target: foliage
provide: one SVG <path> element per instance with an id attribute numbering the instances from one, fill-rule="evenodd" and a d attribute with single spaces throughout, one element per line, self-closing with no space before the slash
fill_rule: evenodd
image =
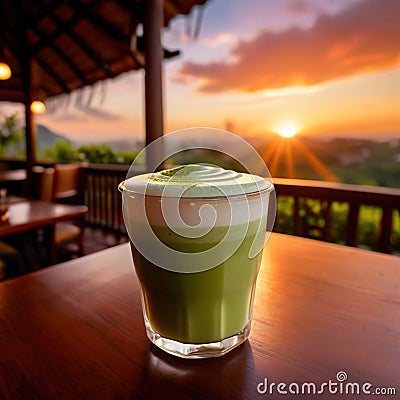
<path id="1" fill-rule="evenodd" d="M 6 115 L 0 114 L 0 155 L 6 154 L 7 149 L 12 145 L 18 148 L 18 144 L 20 143 L 23 136 L 22 130 L 19 121 L 18 115 L 19 114 L 15 113 L 10 115 Z"/>
<path id="2" fill-rule="evenodd" d="M 139 160 L 136 159 L 139 153 L 139 151 L 132 152 L 132 151 L 125 150 L 116 154 L 116 159 L 118 164 L 132 164 L 135 159 L 137 160 L 135 162 L 140 164 Z"/>
<path id="3" fill-rule="evenodd" d="M 98 144 L 82 145 L 77 148 L 69 142 L 59 139 L 53 147 L 47 147 L 43 153 L 45 158 L 58 162 L 64 163 L 78 161 L 93 163 L 124 164 L 131 164 L 137 155 L 139 153 L 126 150 L 121 152 L 116 152 L 108 146 L 104 144 Z"/>
<path id="4" fill-rule="evenodd" d="M 294 199 L 289 196 L 280 196 L 277 203 L 277 217 L 275 221 L 275 225 L 274 228 L 277 232 L 290 234 L 294 234 L 294 220 L 293 216 L 294 212 Z"/>
<path id="5" fill-rule="evenodd" d="M 49 147 L 44 150 L 44 157 L 50 159 L 56 160 L 57 162 L 64 163 L 75 161 L 77 157 L 77 153 L 72 144 L 64 140 L 59 140 L 53 147 Z"/>
<path id="6" fill-rule="evenodd" d="M 382 216 L 382 211 L 379 207 L 367 206 L 361 206 L 360 210 L 358 230 L 358 246 L 367 249 L 374 250 L 378 250 L 378 244 L 379 222 Z M 322 201 L 314 199 L 303 199 L 300 205 L 300 214 L 302 230 L 301 235 L 315 239 L 321 239 L 321 230 L 326 222 L 326 220 L 323 216 L 324 206 Z M 349 208 L 348 204 L 339 202 L 333 202 L 329 210 L 330 216 L 330 224 L 328 238 L 330 242 L 341 244 L 346 244 L 346 224 L 348 217 Z M 289 234 L 294 234 L 294 198 L 287 196 L 282 196 L 278 199 L 277 210 L 277 218 L 274 228 L 277 232 Z M 399 211 L 395 211 L 393 219 L 393 231 L 391 240 L 393 249 L 395 254 L 400 254 L 400 215 Z"/>
<path id="7" fill-rule="evenodd" d="M 92 163 L 108 163 L 112 164 L 116 163 L 117 157 L 113 150 L 108 146 L 104 144 L 92 144 L 90 145 L 86 145 L 80 146 L 77 150 L 78 155 L 80 160 L 85 161 Z"/>

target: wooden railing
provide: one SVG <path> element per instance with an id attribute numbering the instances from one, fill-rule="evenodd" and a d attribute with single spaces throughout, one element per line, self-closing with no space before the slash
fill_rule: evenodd
<path id="1" fill-rule="evenodd" d="M 82 168 L 82 176 L 80 180 L 81 185 L 80 190 L 82 200 L 88 207 L 88 213 L 86 219 L 88 224 L 104 227 L 117 231 L 125 232 L 123 223 L 121 197 L 117 189 L 119 183 L 125 179 L 129 166 L 125 166 L 101 164 L 90 164 Z"/>
<path id="2" fill-rule="evenodd" d="M 382 252 L 400 255 L 400 189 L 344 184 L 316 181 L 274 178 L 273 182 L 276 190 L 277 202 L 277 215 L 273 231 L 285 233 L 353 246 L 363 247 Z M 121 196 L 117 188 L 119 183 L 125 179 L 130 167 L 126 165 L 96 164 L 89 164 L 82 167 L 80 183 L 81 183 L 79 201 L 89 207 L 86 223 L 103 227 L 126 234 L 123 222 Z M 133 173 L 143 173 L 144 169 L 139 167 Z"/>
<path id="3" fill-rule="evenodd" d="M 284 231 L 283 223 L 285 210 L 280 207 L 284 199 L 291 199 L 293 228 L 292 234 L 305 237 L 310 237 L 327 241 L 343 243 L 349 246 L 362 246 L 385 253 L 400 252 L 400 224 L 399 220 L 400 200 L 400 189 L 378 187 L 359 185 L 353 185 L 304 180 L 288 179 L 277 179 L 273 179 L 278 200 L 277 217 L 274 231 Z M 362 219 L 361 212 L 367 210 L 371 211 L 371 206 L 375 212 L 376 233 L 374 243 L 363 243 L 359 241 L 361 223 L 365 223 Z M 336 214 L 341 214 L 342 218 L 341 224 L 334 220 L 336 207 Z"/>
<path id="4" fill-rule="evenodd" d="M 393 252 L 400 254 L 400 239 L 399 213 L 400 205 L 400 189 L 332 183 L 316 181 L 285 179 L 275 178 L 273 182 L 276 190 L 277 200 L 277 215 L 274 231 L 354 246 L 360 246 L 387 253 Z M 89 206 L 88 223 L 105 227 L 125 233 L 122 215 L 121 197 L 117 190 L 118 183 L 125 179 L 129 166 L 92 164 L 83 168 L 82 190 L 85 204 Z M 376 207 L 375 216 L 376 231 L 368 234 L 375 236 L 371 243 L 359 240 L 360 227 L 365 207 Z M 369 231 L 373 230 L 374 226 L 368 227 Z M 140 169 L 134 172 L 143 173 Z M 397 239 L 394 234 L 398 234 Z"/>
<path id="5" fill-rule="evenodd" d="M 88 212 L 86 220 L 88 224 L 104 227 L 113 230 L 125 233 L 125 227 L 123 222 L 121 194 L 118 191 L 118 184 L 126 179 L 129 169 L 129 165 L 99 164 L 91 164 L 82 167 L 82 173 L 80 181 L 80 187 L 81 199 L 84 204 L 88 206 Z M 130 176 L 144 172 L 143 168 L 139 167 L 130 171 Z"/>

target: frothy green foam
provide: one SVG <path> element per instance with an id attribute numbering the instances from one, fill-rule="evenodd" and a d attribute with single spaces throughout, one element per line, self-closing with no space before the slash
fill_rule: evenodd
<path id="1" fill-rule="evenodd" d="M 272 184 L 264 178 L 256 175 L 248 174 L 225 169 L 215 166 L 196 164 L 190 164 L 154 173 L 139 175 L 130 178 L 125 181 L 123 189 L 128 194 L 131 192 L 157 196 L 186 197 L 211 197 L 239 195 L 268 190 L 272 190 Z"/>

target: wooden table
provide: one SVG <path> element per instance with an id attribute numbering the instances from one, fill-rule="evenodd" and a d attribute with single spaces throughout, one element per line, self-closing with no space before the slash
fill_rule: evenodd
<path id="1" fill-rule="evenodd" d="M 87 207 L 83 206 L 59 204 L 38 200 L 21 198 L 10 195 L 8 214 L 8 221 L 0 221 L 0 237 L 7 236 L 48 226 L 53 226 L 58 222 L 76 218 L 83 217 L 87 212 Z"/>
<path id="2" fill-rule="evenodd" d="M 27 176 L 27 173 L 25 169 L 18 169 L 14 170 L 0 170 L 0 183 L 6 182 L 17 181 L 21 181 L 26 180 Z"/>
<path id="3" fill-rule="evenodd" d="M 398 399 L 400 395 L 400 259 L 396 257 L 289 236 L 273 234 L 265 250 L 257 288 L 252 331 L 249 341 L 222 358 L 203 360 L 182 360 L 164 353 L 149 343 L 146 337 L 142 317 L 138 283 L 133 269 L 128 243 L 0 284 L 0 398 L 11 399 L 229 399 L 368 399 L 382 397 L 364 394 L 357 395 L 330 395 L 325 386 L 325 395 L 283 395 L 274 390 L 272 395 L 263 394 L 266 379 L 271 383 L 292 382 L 321 384 L 330 380 L 337 382 L 337 372 L 342 371 L 348 375 L 347 383 L 371 383 L 374 387 L 396 388 L 398 394 L 381 398 Z"/>
<path id="4" fill-rule="evenodd" d="M 8 220 L 0 220 L 0 238 L 19 234 L 23 235 L 17 241 L 21 246 L 25 265 L 24 269 L 33 270 L 41 266 L 55 263 L 56 255 L 56 250 L 54 245 L 55 227 L 58 222 L 74 219 L 83 219 L 88 210 L 86 206 L 60 204 L 31 199 L 28 199 L 15 196 L 8 197 Z M 41 262 L 38 259 L 32 232 L 40 228 L 44 230 L 45 242 L 49 246 L 46 250 L 46 255 Z"/>
<path id="5" fill-rule="evenodd" d="M 14 170 L 0 170 L 0 188 L 6 188 L 10 194 L 20 195 L 22 191 L 22 186 L 23 182 L 27 179 L 27 173 L 26 169 L 18 169 Z"/>

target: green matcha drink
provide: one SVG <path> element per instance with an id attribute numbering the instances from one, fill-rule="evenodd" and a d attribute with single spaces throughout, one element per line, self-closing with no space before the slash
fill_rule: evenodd
<path id="1" fill-rule="evenodd" d="M 188 165 L 174 169 L 133 177 L 121 183 L 125 222 L 131 241 L 132 253 L 136 272 L 141 285 L 144 317 L 148 336 L 157 345 L 166 351 L 182 357 L 210 357 L 224 354 L 244 341 L 249 335 L 256 281 L 260 263 L 266 227 L 269 193 L 273 188 L 271 183 L 257 176 L 227 171 L 217 167 L 198 165 Z"/>

